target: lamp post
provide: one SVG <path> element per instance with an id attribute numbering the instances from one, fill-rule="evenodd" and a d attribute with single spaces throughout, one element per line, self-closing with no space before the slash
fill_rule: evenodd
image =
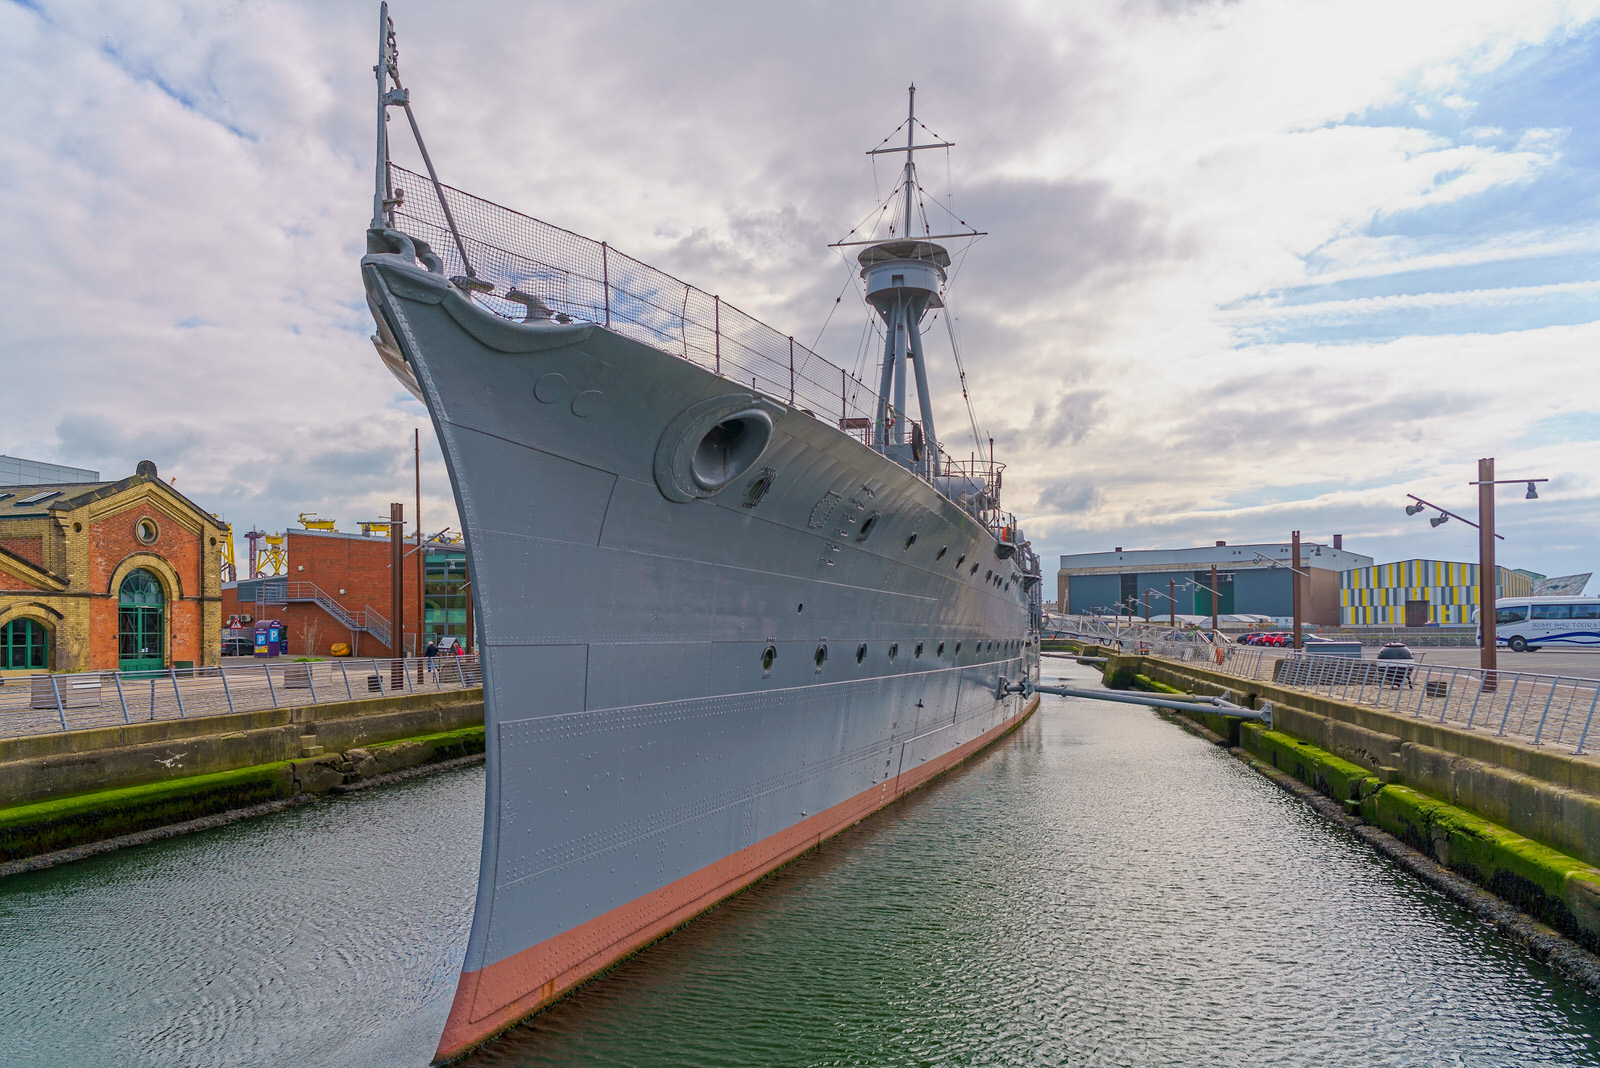
<path id="1" fill-rule="evenodd" d="M 1412 494 L 1406 494 L 1415 504 L 1406 506 L 1408 515 L 1416 515 L 1426 509 L 1435 509 L 1441 514 L 1430 519 L 1430 524 L 1436 528 L 1452 517 L 1478 529 L 1479 553 L 1479 622 L 1480 666 L 1483 674 L 1482 691 L 1491 692 L 1497 689 L 1497 651 L 1495 623 L 1498 584 L 1494 541 L 1505 539 L 1494 531 L 1494 486 L 1501 484 L 1527 484 L 1525 499 L 1537 499 L 1536 483 L 1549 481 L 1545 478 L 1496 480 L 1494 476 L 1494 458 L 1480 458 L 1478 465 L 1478 479 L 1470 484 L 1479 487 L 1479 523 L 1474 523 Z"/>

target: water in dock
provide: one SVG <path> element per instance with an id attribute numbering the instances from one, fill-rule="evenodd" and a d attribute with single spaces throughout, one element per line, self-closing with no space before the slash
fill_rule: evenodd
<path id="1" fill-rule="evenodd" d="M 1045 697 L 1039 715 L 985 756 L 842 836 L 617 969 L 482 1053 L 473 1063 L 511 1068 L 566 1065 L 1142 1065 L 1343 1063 L 1600 1065 L 1600 1004 L 1220 751 L 1139 709 Z M 470 916 L 482 795 L 481 768 L 320 802 L 261 819 L 0 882 L 0 1065 L 425 1065 L 451 998 Z"/>

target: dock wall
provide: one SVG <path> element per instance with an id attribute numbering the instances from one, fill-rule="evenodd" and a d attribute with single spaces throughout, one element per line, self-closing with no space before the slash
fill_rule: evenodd
<path id="1" fill-rule="evenodd" d="M 483 723 L 482 689 L 420 693 L 184 719 L 164 720 L 76 731 L 0 739 L 0 808 L 88 791 L 101 791 L 310 757 L 398 739 L 442 732 Z"/>
<path id="2" fill-rule="evenodd" d="M 467 759 L 485 750 L 482 696 L 480 690 L 417 694 L 134 725 L 0 740 L 0 874 L 33 866 L 28 860 L 235 813 L 266 811 L 428 765 Z"/>

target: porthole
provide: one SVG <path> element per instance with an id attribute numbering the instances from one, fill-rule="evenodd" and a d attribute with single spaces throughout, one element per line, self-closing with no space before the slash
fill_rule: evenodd
<path id="1" fill-rule="evenodd" d="M 856 654 L 856 659 L 858 664 L 863 663 L 867 653 L 867 643 L 861 643 L 858 647 Z"/>
<path id="2" fill-rule="evenodd" d="M 818 646 L 814 654 L 814 662 L 818 670 L 820 670 L 828 655 L 827 646 L 824 642 Z"/>
<path id="3" fill-rule="evenodd" d="M 76 521 L 73 525 L 73 533 L 82 533 L 82 524 Z M 214 537 L 211 541 L 213 547 L 216 543 Z"/>
<path id="4" fill-rule="evenodd" d="M 975 562 L 970 569 L 970 574 L 975 575 L 979 567 L 979 563 Z"/>
<path id="5" fill-rule="evenodd" d="M 888 652 L 888 659 L 892 662 L 897 658 L 898 650 L 898 643 L 892 643 Z"/>
<path id="6" fill-rule="evenodd" d="M 937 553 L 935 557 L 936 561 L 942 559 L 946 554 L 948 547 L 944 545 Z"/>
<path id="7" fill-rule="evenodd" d="M 146 517 L 141 519 L 136 523 L 135 534 L 137 539 L 142 543 L 147 545 L 152 544 L 158 539 L 159 529 L 153 519 Z"/>
<path id="8" fill-rule="evenodd" d="M 940 642 L 936 651 L 936 656 L 943 658 L 945 650 L 945 642 Z"/>
<path id="9" fill-rule="evenodd" d="M 770 671 L 775 661 L 777 653 L 776 646 L 768 645 L 762 655 L 761 662 L 764 671 Z"/>
<path id="10" fill-rule="evenodd" d="M 963 642 L 958 641 L 955 646 L 954 650 L 954 654 L 958 656 L 962 652 Z"/>
<path id="11" fill-rule="evenodd" d="M 966 558 L 966 554 L 959 555 L 955 565 L 958 569 L 963 565 Z"/>
<path id="12" fill-rule="evenodd" d="M 856 542 L 864 542 L 871 534 L 881 514 L 875 511 L 863 521 L 861 528 L 856 537 Z"/>
<path id="13" fill-rule="evenodd" d="M 797 603 L 797 613 L 803 612 L 804 607 L 803 603 Z"/>
<path id="14" fill-rule="evenodd" d="M 918 642 L 914 649 L 914 658 L 920 659 L 923 652 L 924 646 L 923 642 Z"/>
<path id="15" fill-rule="evenodd" d="M 986 581 L 991 581 L 993 578 L 993 573 L 991 568 L 990 570 L 986 570 Z"/>
<path id="16" fill-rule="evenodd" d="M 903 550 L 909 550 L 915 543 L 917 539 L 917 534 L 913 531 L 905 540 Z"/>

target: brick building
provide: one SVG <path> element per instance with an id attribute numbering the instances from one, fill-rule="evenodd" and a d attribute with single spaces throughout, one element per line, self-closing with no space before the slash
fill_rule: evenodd
<path id="1" fill-rule="evenodd" d="M 334 656 L 334 645 L 347 645 L 350 655 L 380 657 L 397 655 L 391 648 L 391 545 L 388 537 L 318 530 L 286 531 L 287 574 L 239 581 L 223 586 L 223 619 L 279 619 L 287 625 L 291 655 Z M 424 542 L 424 633 L 429 640 L 450 636 L 467 643 L 470 637 L 465 548 L 459 543 Z M 403 572 L 405 606 L 403 648 L 406 655 L 418 655 L 416 544 L 414 538 L 405 542 Z"/>
<path id="2" fill-rule="evenodd" d="M 185 664 L 216 664 L 220 652 L 221 608 L 220 542 L 227 536 L 227 526 L 158 478 L 155 463 L 141 460 L 134 475 L 119 481 L 100 481 L 96 473 L 6 458 L 0 469 L 28 484 L 0 485 L 0 672 L 146 670 Z M 48 474 L 68 476 L 35 481 Z"/>

